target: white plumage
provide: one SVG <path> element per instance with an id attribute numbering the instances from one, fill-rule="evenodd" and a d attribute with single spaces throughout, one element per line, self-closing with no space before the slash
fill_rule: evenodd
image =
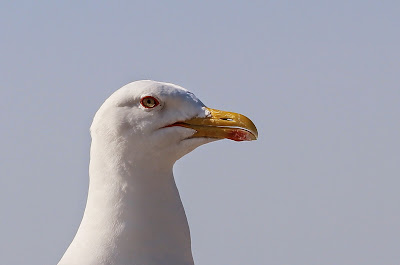
<path id="1" fill-rule="evenodd" d="M 228 138 L 236 140 L 248 140 L 255 139 L 257 135 L 256 129 L 247 123 L 243 125 L 244 116 L 240 115 L 240 121 L 234 121 L 228 112 L 223 118 L 216 110 L 209 109 L 189 91 L 176 85 L 146 80 L 133 82 L 121 88 L 108 98 L 96 113 L 90 130 L 92 138 L 89 172 L 90 180 L 87 204 L 81 224 L 74 239 L 58 264 L 65 265 L 186 265 L 193 264 L 189 227 L 172 172 L 173 163 L 181 157 L 201 145 L 222 138 Z"/>

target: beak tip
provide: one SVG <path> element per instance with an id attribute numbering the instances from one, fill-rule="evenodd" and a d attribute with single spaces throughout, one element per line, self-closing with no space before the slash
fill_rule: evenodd
<path id="1" fill-rule="evenodd" d="M 258 134 L 251 134 L 252 137 L 251 137 L 250 141 L 253 141 L 258 140 Z"/>

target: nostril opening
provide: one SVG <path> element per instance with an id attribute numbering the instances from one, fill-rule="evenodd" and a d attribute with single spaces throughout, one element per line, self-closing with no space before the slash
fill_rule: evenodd
<path id="1" fill-rule="evenodd" d="M 221 118 L 221 120 L 232 121 L 234 120 L 230 118 Z"/>

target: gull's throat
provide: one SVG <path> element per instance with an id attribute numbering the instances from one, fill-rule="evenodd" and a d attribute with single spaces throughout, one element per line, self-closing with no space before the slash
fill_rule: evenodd
<path id="1" fill-rule="evenodd" d="M 111 148 L 108 154 L 97 152 L 100 148 L 92 143 L 92 154 L 90 164 L 90 182 L 87 203 L 83 218 L 75 238 L 68 249 L 59 265 L 108 264 L 163 264 L 180 265 L 193 264 L 189 227 L 179 194 L 174 179 L 171 167 L 154 167 L 150 161 L 146 164 L 142 161 L 135 162 L 129 159 L 119 159 L 113 160 L 108 158 L 112 153 L 118 156 L 119 150 Z"/>

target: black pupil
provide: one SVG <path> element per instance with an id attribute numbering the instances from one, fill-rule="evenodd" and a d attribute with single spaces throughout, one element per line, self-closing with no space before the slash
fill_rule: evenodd
<path id="1" fill-rule="evenodd" d="M 146 101 L 145 100 L 147 106 L 152 107 L 155 105 L 155 101 L 151 98 L 147 98 Z"/>

